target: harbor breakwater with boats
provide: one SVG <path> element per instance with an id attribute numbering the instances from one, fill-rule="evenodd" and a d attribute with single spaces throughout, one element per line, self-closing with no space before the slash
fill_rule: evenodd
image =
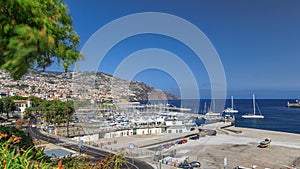
<path id="1" fill-rule="evenodd" d="M 203 118 L 207 112 L 213 110 L 210 105 L 210 100 L 191 100 L 182 102 L 179 100 L 166 103 L 147 104 L 133 103 L 123 103 L 116 106 L 123 109 L 102 110 L 101 117 L 96 117 L 90 114 L 88 116 L 83 112 L 82 116 L 85 121 L 83 128 L 86 127 L 85 132 L 90 131 L 92 125 L 95 129 L 94 133 L 79 133 L 74 139 L 75 141 L 82 140 L 86 144 L 115 152 L 123 152 L 127 155 L 147 161 L 155 166 L 160 162 L 164 162 L 161 167 L 164 169 L 172 167 L 177 167 L 187 159 L 192 161 L 198 161 L 205 167 L 220 168 L 225 157 L 232 168 L 239 165 L 246 166 L 250 168 L 252 164 L 262 167 L 274 168 L 281 166 L 300 166 L 300 137 L 298 131 L 298 109 L 292 109 L 285 107 L 286 100 L 256 100 L 264 117 L 263 119 L 254 119 L 242 118 L 242 115 L 253 112 L 253 99 L 247 100 L 234 100 L 234 108 L 239 112 L 231 114 L 235 116 L 236 121 L 232 123 L 236 126 L 240 125 L 240 127 L 229 127 L 231 123 L 222 122 L 209 124 Z M 267 148 L 263 148 L 259 147 L 266 138 L 270 138 L 272 142 L 268 144 Z M 231 107 L 231 100 L 227 100 L 226 107 Z M 108 130 L 99 133 L 99 128 Z M 194 121 L 190 121 L 191 117 L 198 120 Z M 198 109 L 196 107 L 198 101 L 200 103 Z M 242 159 L 236 157 L 237 152 Z M 100 119 L 105 119 L 105 121 L 100 121 Z M 195 121 L 198 126 L 194 126 Z M 189 103 L 185 105 L 181 103 Z M 286 127 L 283 125 L 291 125 Z M 158 157 L 159 160 L 154 160 Z"/>
<path id="2" fill-rule="evenodd" d="M 232 113 L 235 117 L 235 122 L 232 124 L 238 127 L 251 128 L 259 129 L 276 131 L 300 134 L 300 109 L 287 107 L 287 102 L 294 102 L 293 100 L 283 99 L 256 99 L 256 104 L 258 104 L 261 112 L 265 117 L 262 119 L 246 119 L 241 117 L 245 114 L 252 113 L 253 111 L 253 99 L 234 99 L 234 108 L 238 110 L 238 113 Z M 200 100 L 192 100 L 184 101 L 185 105 L 182 105 L 184 107 L 190 107 L 192 112 L 202 114 L 206 113 L 205 107 L 210 107 L 211 100 L 207 99 Z M 173 101 L 168 101 L 172 104 L 177 106 L 181 106 L 181 101 L 179 100 L 175 100 Z M 231 107 L 231 98 L 226 101 L 226 107 Z M 204 121 L 200 119 L 197 122 L 200 126 Z M 195 105 L 200 105 L 196 108 Z"/>
<path id="3" fill-rule="evenodd" d="M 196 128 L 196 124 L 199 126 L 220 121 L 220 120 L 225 121 L 228 115 L 234 117 L 231 124 L 237 127 L 252 128 L 267 130 L 284 132 L 300 134 L 300 115 L 299 117 L 300 109 L 293 108 L 289 108 L 284 105 L 289 101 L 287 100 L 257 100 L 256 103 L 259 104 L 259 113 L 263 114 L 264 119 L 248 118 L 242 118 L 246 114 L 251 114 L 253 111 L 254 99 L 236 99 L 233 105 L 231 100 L 227 100 L 225 106 L 229 107 L 233 106 L 237 112 L 233 113 L 213 112 L 213 108 L 210 104 L 212 100 L 186 100 L 183 102 L 180 100 L 172 100 L 167 103 L 163 103 L 160 101 L 150 103 L 143 101 L 140 103 L 132 103 L 118 104 L 118 106 L 123 106 L 123 110 L 121 111 L 112 110 L 100 115 L 90 114 L 83 111 L 84 121 L 80 124 L 85 128 L 81 133 L 78 129 L 73 132 L 74 136 L 99 133 L 101 138 L 125 136 L 140 134 L 170 133 L 175 132 L 182 133 Z M 207 114 L 219 114 L 222 119 L 211 120 L 206 118 Z M 64 130 L 60 130 L 60 134 L 66 134 Z"/>

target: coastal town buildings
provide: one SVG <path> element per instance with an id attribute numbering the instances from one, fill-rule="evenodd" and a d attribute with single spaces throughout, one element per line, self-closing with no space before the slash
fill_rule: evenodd
<path id="1" fill-rule="evenodd" d="M 23 112 L 24 112 L 26 108 L 31 107 L 31 100 L 30 99 L 26 100 L 13 100 L 13 101 L 15 104 L 17 108 L 15 109 L 21 113 L 21 117 L 23 117 Z"/>
<path id="2" fill-rule="evenodd" d="M 178 99 L 175 95 L 167 94 L 165 92 L 146 85 L 145 83 L 119 79 L 103 73 L 97 72 L 43 72 L 31 70 L 19 80 L 12 79 L 8 73 L 4 71 L 0 71 L 0 98 L 10 96 L 24 96 L 22 97 L 34 96 L 46 100 L 58 100 L 65 101 L 73 99 L 82 100 L 90 100 L 96 102 L 111 102 L 113 99 L 116 103 L 121 100 L 148 100 L 148 94 L 155 98 L 160 98 L 164 95 L 173 99 Z M 152 91 L 156 94 L 151 94 Z"/>

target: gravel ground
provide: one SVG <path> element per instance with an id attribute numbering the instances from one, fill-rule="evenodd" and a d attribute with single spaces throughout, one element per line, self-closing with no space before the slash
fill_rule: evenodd
<path id="1" fill-rule="evenodd" d="M 198 161 L 202 164 L 201 168 L 216 169 L 224 168 L 224 158 L 227 158 L 227 168 L 232 168 L 236 166 L 242 166 L 250 168 L 252 165 L 256 165 L 258 169 L 270 168 L 275 169 L 286 169 L 286 166 L 293 166 L 296 168 L 300 168 L 300 134 L 295 134 L 287 133 L 253 129 L 230 127 L 231 130 L 243 131 L 239 134 L 222 132 L 222 134 L 217 134 L 217 136 L 212 136 L 202 137 L 198 140 L 189 140 L 187 144 L 177 145 L 170 149 L 176 149 L 177 156 L 189 156 L 190 161 Z M 272 141 L 269 147 L 265 148 L 258 148 L 259 141 L 263 141 L 266 137 L 271 138 Z M 176 168 L 162 164 L 162 169 L 172 168 Z M 148 161 L 154 164 L 149 157 L 147 160 Z"/>
<path id="2" fill-rule="evenodd" d="M 231 169 L 237 166 L 242 166 L 250 168 L 255 164 L 257 169 L 273 168 L 271 169 L 287 169 L 287 166 L 293 166 L 299 169 L 300 167 L 300 134 L 295 134 L 270 131 L 245 128 L 229 127 L 228 130 L 218 129 L 218 132 L 216 136 L 210 136 L 202 137 L 198 140 L 190 140 L 185 144 L 172 146 L 171 148 L 162 150 L 165 151 L 170 151 L 176 149 L 176 157 L 189 157 L 190 161 L 198 161 L 202 164 L 201 168 L 210 169 L 217 169 L 224 168 L 224 158 L 227 157 L 227 164 L 226 169 Z M 161 134 L 159 135 L 151 135 L 133 136 L 110 139 L 101 139 L 95 142 L 100 143 L 106 143 L 111 142 L 111 145 L 103 145 L 108 149 L 118 151 L 122 151 L 128 149 L 130 142 L 139 147 L 156 143 L 158 144 L 156 146 L 163 144 L 169 140 L 173 140 L 174 143 L 174 138 L 179 138 L 183 136 L 176 134 Z M 139 158 L 149 162 L 156 168 L 160 168 L 157 162 L 153 162 L 153 152 L 150 156 L 145 155 Z M 266 138 L 270 138 L 272 141 L 269 147 L 265 148 L 259 148 L 258 143 L 262 141 Z M 168 165 L 162 164 L 160 169 L 175 169 L 176 167 Z M 149 152 L 148 147 L 144 148 L 136 148 L 136 150 Z M 50 149 L 55 147 L 55 145 L 48 144 L 45 149 Z M 231 131 L 240 131 L 238 132 L 233 132 Z"/>

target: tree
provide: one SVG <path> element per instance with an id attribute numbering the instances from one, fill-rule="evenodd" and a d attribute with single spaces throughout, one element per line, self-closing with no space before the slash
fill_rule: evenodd
<path id="1" fill-rule="evenodd" d="M 63 4 L 62 0 L 6 0 L 4 1 L 0 1 L 0 69 L 8 70 L 13 78 L 19 78 L 27 72 L 28 68 L 40 68 L 44 69 L 49 66 L 54 62 L 61 63 L 66 72 L 70 65 L 74 64 L 77 60 L 82 58 L 82 55 L 76 50 L 79 43 L 79 38 L 72 25 L 72 20 L 68 12 L 67 7 Z"/>
<path id="2" fill-rule="evenodd" d="M 71 100 L 70 102 L 66 102 L 66 106 L 64 107 L 66 107 L 65 112 L 66 112 L 67 124 L 67 137 L 69 137 L 69 123 L 71 119 L 71 117 L 69 116 L 73 115 L 73 113 L 75 112 L 74 105 L 74 104 Z"/>
<path id="3" fill-rule="evenodd" d="M 51 115 L 48 107 L 50 106 L 50 101 L 42 101 L 38 106 L 38 110 L 40 111 L 42 115 L 45 119 L 46 122 L 50 122 L 51 118 Z"/>
<path id="4" fill-rule="evenodd" d="M 2 99 L 0 99 L 0 113 L 2 114 L 4 110 L 4 108 L 3 105 L 4 107 Z"/>
<path id="5" fill-rule="evenodd" d="M 31 117 L 33 111 L 34 113 L 36 110 L 37 109 L 32 107 L 28 107 L 26 108 L 25 109 L 23 113 L 23 118 L 26 119 Z"/>
<path id="6" fill-rule="evenodd" d="M 15 104 L 11 98 L 4 98 L 3 101 L 3 112 L 6 113 L 7 117 L 7 121 L 9 118 L 9 113 L 15 110 L 16 109 L 16 105 Z"/>
<path id="7" fill-rule="evenodd" d="M 31 111 L 30 114 L 34 111 L 36 115 L 37 113 L 38 115 L 39 106 L 43 100 L 39 98 L 32 96 L 30 96 L 29 99 L 31 102 L 31 107 L 29 107 L 33 109 L 27 111 Z"/>
<path id="8" fill-rule="evenodd" d="M 29 97 L 17 96 L 11 96 L 10 98 L 14 100 L 27 100 L 28 98 Z"/>

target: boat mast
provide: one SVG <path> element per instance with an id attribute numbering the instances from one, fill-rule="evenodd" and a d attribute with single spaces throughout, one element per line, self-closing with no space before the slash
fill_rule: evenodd
<path id="1" fill-rule="evenodd" d="M 253 93 L 253 110 L 254 116 L 256 111 L 255 108 L 255 95 Z"/>
<path id="2" fill-rule="evenodd" d="M 204 106 L 203 114 L 205 114 L 207 112 L 206 103 L 205 101 Z"/>
<path id="3" fill-rule="evenodd" d="M 213 101 L 213 112 L 215 112 L 215 98 Z"/>
<path id="4" fill-rule="evenodd" d="M 233 110 L 233 96 L 231 96 L 231 107 Z"/>

